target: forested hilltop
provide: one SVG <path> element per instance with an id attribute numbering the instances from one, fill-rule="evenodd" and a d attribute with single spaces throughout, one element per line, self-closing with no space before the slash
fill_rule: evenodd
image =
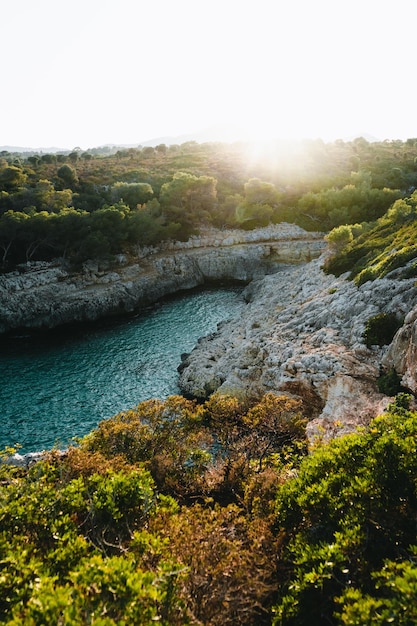
<path id="1" fill-rule="evenodd" d="M 377 142 L 373 144 L 360 137 L 351 142 L 324 143 L 319 140 L 291 144 L 273 143 L 266 145 L 245 144 L 197 143 L 118 150 L 113 154 L 97 149 L 87 152 L 76 150 L 67 154 L 22 154 L 0 153 L 0 266 L 6 271 L 23 262 L 61 257 L 77 264 L 88 258 L 111 256 L 120 253 L 134 253 L 138 246 L 153 245 L 168 239 L 185 240 L 202 226 L 253 228 L 283 221 L 293 222 L 308 230 L 328 231 L 343 224 L 369 222 L 380 218 L 395 200 L 407 196 L 417 185 L 417 140 Z"/>

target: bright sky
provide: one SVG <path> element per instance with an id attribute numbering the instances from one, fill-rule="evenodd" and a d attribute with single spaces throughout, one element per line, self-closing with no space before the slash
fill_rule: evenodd
<path id="1" fill-rule="evenodd" d="M 156 137 L 173 137 L 218 125 L 239 129 L 248 136 L 266 138 L 320 138 L 327 140 L 370 134 L 381 140 L 417 137 L 415 0 L 227 0 L 74 0 L 65 3 L 54 0 L 0 0 L 1 48 L 0 146 L 79 148 L 85 149 L 110 143 L 136 145 Z"/>

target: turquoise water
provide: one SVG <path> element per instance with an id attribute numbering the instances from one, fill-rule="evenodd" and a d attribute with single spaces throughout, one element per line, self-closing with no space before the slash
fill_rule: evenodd
<path id="1" fill-rule="evenodd" d="M 20 444 L 22 453 L 50 448 L 55 445 L 63 448 L 75 437 L 80 437 L 95 428 L 98 422 L 149 398 L 163 398 L 179 392 L 177 368 L 183 352 L 190 352 L 200 337 L 216 330 L 218 322 L 238 316 L 245 305 L 238 289 L 230 288 L 190 293 L 162 303 L 146 313 L 121 321 L 96 325 L 88 329 L 56 332 L 35 337 L 0 338 L 0 448 L 10 445 Z"/>

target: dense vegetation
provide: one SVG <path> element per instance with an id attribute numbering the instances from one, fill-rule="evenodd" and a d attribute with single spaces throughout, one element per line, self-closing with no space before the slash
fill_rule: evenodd
<path id="1" fill-rule="evenodd" d="M 12 625 L 62 624 L 69 625 L 152 624 L 156 622 L 170 626 L 189 624 L 314 625 L 416 624 L 417 488 L 417 414 L 408 411 L 408 396 L 400 395 L 385 415 L 376 419 L 366 429 L 326 444 L 318 442 L 307 457 L 301 405 L 290 399 L 270 394 L 248 404 L 215 395 L 202 406 L 176 396 L 164 402 L 148 401 L 105 422 L 64 455 L 54 452 L 28 469 L 0 465 L 0 564 L 0 622 Z"/>
<path id="2" fill-rule="evenodd" d="M 417 275 L 417 265 L 415 261 L 417 254 L 417 194 L 415 190 L 411 195 L 396 201 L 381 218 L 375 221 L 361 224 L 347 225 L 340 226 L 329 233 L 328 240 L 335 249 L 335 253 L 326 264 L 326 270 L 337 275 L 348 271 L 357 284 L 361 284 L 369 280 L 384 276 L 397 269 L 397 277 L 412 277 Z"/>
<path id="3" fill-rule="evenodd" d="M 327 231 L 340 225 L 376 221 L 395 201 L 405 197 L 417 186 L 417 140 L 372 143 L 360 138 L 350 142 L 339 141 L 332 144 L 315 141 L 285 145 L 279 143 L 261 146 L 242 144 L 193 143 L 121 150 L 113 153 L 106 149 L 83 152 L 76 150 L 68 154 L 0 154 L 0 266 L 7 270 L 22 262 L 60 257 L 77 264 L 88 258 L 135 253 L 137 246 L 156 244 L 167 239 L 186 239 L 204 226 L 251 228 L 284 221 L 294 222 L 307 229 Z"/>
<path id="4" fill-rule="evenodd" d="M 232 398 L 213 397 L 202 406 L 179 397 L 141 403 L 138 407 L 106 421 L 64 456 L 55 453 L 26 471 L 1 465 L 0 556 L 0 622 L 7 624 L 151 624 L 157 621 L 166 625 L 201 624 L 268 624 L 268 612 L 275 593 L 277 540 L 273 530 L 275 480 L 281 481 L 306 450 L 303 419 L 299 402 L 270 395 L 246 405 Z"/>

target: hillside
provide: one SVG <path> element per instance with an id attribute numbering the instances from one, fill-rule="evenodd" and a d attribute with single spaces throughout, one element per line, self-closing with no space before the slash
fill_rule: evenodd
<path id="1" fill-rule="evenodd" d="M 345 272 L 349 272 L 350 276 L 357 284 L 383 277 L 394 270 L 398 269 L 396 276 L 400 278 L 412 277 L 417 275 L 417 270 L 415 260 L 417 256 L 417 192 L 413 192 L 410 196 L 396 201 L 382 217 L 375 222 L 358 225 L 340 227 L 329 234 L 328 241 L 335 246 L 334 254 L 327 260 L 326 267 L 327 271 L 339 275 Z"/>

